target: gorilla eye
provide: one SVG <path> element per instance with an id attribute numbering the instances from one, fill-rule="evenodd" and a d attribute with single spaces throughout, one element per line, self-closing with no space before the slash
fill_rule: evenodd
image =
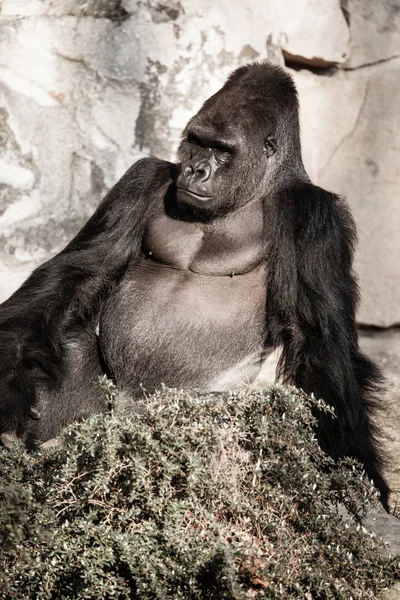
<path id="1" fill-rule="evenodd" d="M 189 132 L 187 136 L 187 141 L 190 145 L 212 150 L 218 154 L 229 154 L 232 152 L 232 148 L 223 141 L 219 140 L 218 138 L 214 139 L 210 136 L 205 136 L 201 138 L 193 132 Z"/>
<path id="2" fill-rule="evenodd" d="M 210 147 L 219 153 L 230 153 L 231 151 L 231 149 L 227 146 L 225 144 L 219 143 L 215 143 L 217 144 L 210 144 Z"/>
<path id="3" fill-rule="evenodd" d="M 269 158 L 275 154 L 276 150 L 276 142 L 272 135 L 269 135 L 265 140 L 263 150 L 264 154 L 266 154 L 267 158 Z"/>
<path id="4" fill-rule="evenodd" d="M 187 141 L 191 144 L 203 147 L 203 144 L 200 138 L 194 134 L 193 133 L 189 133 L 188 136 Z"/>

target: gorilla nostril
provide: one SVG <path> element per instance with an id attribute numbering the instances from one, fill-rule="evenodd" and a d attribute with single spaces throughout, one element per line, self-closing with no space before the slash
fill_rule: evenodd
<path id="1" fill-rule="evenodd" d="M 207 181 L 209 179 L 211 172 L 211 168 L 209 163 L 207 162 L 202 162 L 197 165 L 196 164 L 195 173 L 196 177 L 199 178 L 203 182 Z"/>
<path id="2" fill-rule="evenodd" d="M 191 177 L 195 172 L 192 165 L 190 164 L 189 164 L 184 168 L 183 175 L 186 177 Z"/>
<path id="3" fill-rule="evenodd" d="M 182 172 L 182 176 L 185 180 L 193 182 L 202 183 L 206 182 L 210 178 L 211 174 L 211 166 L 208 161 L 202 160 L 192 160 L 183 168 Z"/>

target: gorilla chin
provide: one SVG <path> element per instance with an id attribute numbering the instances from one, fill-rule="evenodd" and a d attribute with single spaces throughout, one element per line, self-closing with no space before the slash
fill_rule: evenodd
<path id="1" fill-rule="evenodd" d="M 213 196 L 208 196 L 200 194 L 184 188 L 178 187 L 177 190 L 177 197 L 181 204 L 185 204 L 184 203 L 196 205 L 199 203 L 201 204 L 205 202 L 213 201 Z"/>
<path id="2" fill-rule="evenodd" d="M 172 216 L 174 214 L 182 220 L 195 221 L 200 222 L 205 224 L 211 222 L 217 218 L 225 216 L 230 211 L 224 207 L 224 203 L 218 197 L 202 195 L 186 188 L 177 187 L 166 202 L 171 206 L 169 212 Z"/>

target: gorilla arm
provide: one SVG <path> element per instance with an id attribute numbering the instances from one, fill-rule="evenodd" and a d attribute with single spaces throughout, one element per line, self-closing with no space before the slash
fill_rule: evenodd
<path id="1" fill-rule="evenodd" d="M 44 383 L 51 389 L 57 389 L 63 380 L 63 359 L 66 335 L 76 331 L 81 331 L 96 319 L 102 301 L 107 297 L 113 286 L 123 274 L 129 262 L 139 255 L 146 224 L 157 199 L 163 196 L 170 180 L 171 164 L 154 159 L 146 158 L 134 164 L 106 196 L 88 222 L 62 252 L 36 269 L 23 285 L 5 302 L 0 306 L 0 432 L 21 432 L 30 418 L 39 416 L 34 409 L 37 385 Z"/>
<path id="2" fill-rule="evenodd" d="M 354 222 L 345 204 L 339 197 L 309 183 L 301 183 L 280 193 L 270 208 L 273 225 L 268 288 L 268 319 L 271 344 L 283 346 L 278 373 L 283 382 L 292 384 L 323 399 L 335 409 L 336 419 L 328 414 L 318 414 L 318 437 L 322 448 L 335 459 L 348 456 L 358 459 L 364 466 L 368 475 L 380 490 L 382 503 L 387 508 L 389 489 L 381 474 L 383 460 L 379 450 L 378 431 L 371 418 L 380 402 L 377 397 L 382 388 L 383 380 L 378 368 L 359 351 L 355 314 L 358 301 L 358 289 L 352 269 L 353 250 L 356 239 Z"/>

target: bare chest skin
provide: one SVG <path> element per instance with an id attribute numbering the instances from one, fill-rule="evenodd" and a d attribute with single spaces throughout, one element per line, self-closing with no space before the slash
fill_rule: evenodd
<path id="1" fill-rule="evenodd" d="M 134 395 L 141 386 L 150 391 L 164 383 L 172 387 L 217 391 L 232 389 L 243 383 L 251 383 L 259 372 L 265 353 L 266 274 L 265 255 L 265 231 L 261 204 L 253 204 L 223 219 L 217 219 L 209 224 L 188 222 L 173 218 L 162 212 L 154 218 L 145 237 L 140 259 L 130 267 L 124 279 L 112 295 L 103 312 L 100 323 L 100 340 L 106 362 L 119 387 Z"/>
<path id="2" fill-rule="evenodd" d="M 247 206 L 233 214 L 229 214 L 226 218 L 216 219 L 210 223 L 186 222 L 162 213 L 152 222 L 145 240 L 143 248 L 145 257 L 154 263 L 183 271 L 189 271 L 196 274 L 220 277 L 233 277 L 248 273 L 261 264 L 265 258 L 265 240 L 262 204 L 258 202 Z"/>

